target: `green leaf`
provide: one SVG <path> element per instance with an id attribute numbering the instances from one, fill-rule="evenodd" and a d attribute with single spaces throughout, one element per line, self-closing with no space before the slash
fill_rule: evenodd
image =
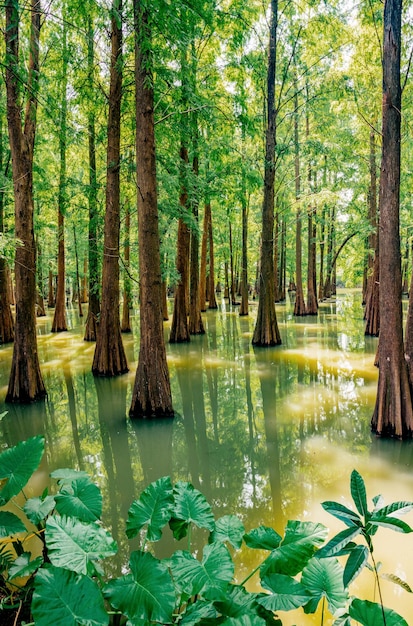
<path id="1" fill-rule="evenodd" d="M 336 535 L 326 544 L 318 550 L 317 555 L 318 558 L 322 558 L 334 556 L 340 552 L 351 542 L 353 538 L 360 534 L 361 528 L 352 526 L 343 530 Z"/>
<path id="2" fill-rule="evenodd" d="M 13 447 L 6 450 L 0 454 L 0 481 L 7 480 L 0 492 L 0 507 L 5 504 L 22 490 L 39 465 L 44 452 L 44 436 L 36 436 L 20 443 Z"/>
<path id="3" fill-rule="evenodd" d="M 40 556 L 30 561 L 31 553 L 24 552 L 16 558 L 13 563 L 9 570 L 8 575 L 8 579 L 11 580 L 18 577 L 23 577 L 31 576 L 34 572 L 40 568 L 43 563 L 43 558 Z"/>
<path id="4" fill-rule="evenodd" d="M 244 539 L 247 546 L 254 549 L 274 550 L 274 549 L 278 548 L 282 538 L 275 530 L 269 527 L 261 526 L 252 530 L 247 534 L 244 535 Z"/>
<path id="5" fill-rule="evenodd" d="M 413 506 L 413 502 L 407 501 L 398 501 L 383 507 L 374 511 L 371 519 L 373 519 L 377 516 L 380 517 L 387 516 L 391 515 L 396 512 L 400 515 L 403 515 L 412 510 Z"/>
<path id="6" fill-rule="evenodd" d="M 37 526 L 46 519 L 46 518 L 53 510 L 55 506 L 55 500 L 53 496 L 46 496 L 45 498 L 37 497 L 31 498 L 27 500 L 24 506 L 24 511 L 30 521 L 36 526 Z"/>
<path id="7" fill-rule="evenodd" d="M 126 533 L 129 539 L 135 536 L 147 524 L 147 539 L 151 541 L 156 541 L 160 539 L 162 535 L 162 528 L 167 524 L 171 517 L 174 502 L 172 485 L 169 477 L 162 477 L 155 482 L 151 483 L 142 493 L 139 499 L 134 501 L 129 509 L 126 527 Z"/>
<path id="8" fill-rule="evenodd" d="M 401 520 L 395 517 L 390 516 L 384 517 L 380 517 L 376 515 L 374 521 L 370 521 L 370 524 L 387 528 L 406 534 L 413 532 L 413 529 L 407 524 Z"/>
<path id="9" fill-rule="evenodd" d="M 80 478 L 89 478 L 88 472 L 66 468 L 58 469 L 54 471 L 50 474 L 51 478 L 57 480 L 60 486 L 67 484 L 71 484 L 74 480 L 78 480 Z"/>
<path id="10" fill-rule="evenodd" d="M 235 515 L 225 515 L 217 520 L 215 524 L 215 528 L 212 532 L 209 539 L 210 543 L 217 541 L 224 543 L 227 541 L 235 548 L 240 549 L 245 531 L 244 526 L 239 518 Z"/>
<path id="11" fill-rule="evenodd" d="M 222 601 L 215 602 L 215 606 L 222 615 L 229 617 L 238 617 L 247 613 L 249 613 L 255 608 L 256 611 L 258 594 L 248 592 L 244 587 L 230 584 L 227 589 L 225 596 Z"/>
<path id="12" fill-rule="evenodd" d="M 178 540 L 187 535 L 188 526 L 192 523 L 201 528 L 205 528 L 212 532 L 215 526 L 214 517 L 212 513 L 211 508 L 203 494 L 197 490 L 190 483 L 179 481 L 174 488 L 174 493 L 175 505 L 173 511 L 173 518 L 170 522 L 171 529 L 173 530 L 174 536 Z"/>
<path id="13" fill-rule="evenodd" d="M 159 622 L 163 624 L 172 624 L 172 614 L 175 603 L 175 593 L 172 581 L 166 566 L 147 552 L 136 551 L 131 553 L 130 564 L 131 573 L 107 583 L 104 588 L 104 594 L 109 600 L 113 606 L 127 616 L 132 623 L 144 623 Z"/>
<path id="14" fill-rule="evenodd" d="M 266 626 L 266 621 L 255 613 L 252 613 L 248 615 L 244 615 L 237 617 L 230 617 L 220 623 L 223 626 Z"/>
<path id="15" fill-rule="evenodd" d="M 384 573 L 379 576 L 383 579 L 390 581 L 404 589 L 405 591 L 409 593 L 413 593 L 412 589 L 411 588 L 407 582 L 401 579 L 397 576 L 393 574 L 390 574 Z"/>
<path id="16" fill-rule="evenodd" d="M 178 588 L 189 596 L 198 595 L 202 595 L 209 600 L 221 600 L 225 591 L 233 577 L 234 571 L 234 565 L 228 550 L 224 544 L 217 542 L 205 546 L 204 549 L 202 563 L 186 551 L 176 551 L 172 556 L 169 562 L 174 580 Z"/>
<path id="17" fill-rule="evenodd" d="M 94 522 L 84 523 L 72 518 L 53 516 L 47 520 L 46 525 L 45 539 L 49 558 L 53 565 L 69 569 L 78 573 L 94 575 L 96 571 L 96 562 L 117 553 L 116 543 L 108 532 Z"/>
<path id="18" fill-rule="evenodd" d="M 329 559 L 323 559 L 313 558 L 304 569 L 301 578 L 301 582 L 312 597 L 310 601 L 304 608 L 305 613 L 314 613 L 321 599 L 325 597 L 328 603 L 330 612 L 334 615 L 339 609 L 343 609 L 346 605 L 348 599 L 348 595 L 343 584 L 343 570 L 337 559 L 333 558 Z"/>
<path id="19" fill-rule="evenodd" d="M 279 547 L 273 551 L 264 562 L 261 568 L 261 576 L 271 572 L 293 576 L 300 572 L 314 554 L 316 547 L 324 541 L 327 535 L 327 528 L 323 525 L 310 522 L 288 521 L 286 526 L 285 535 Z"/>
<path id="20" fill-rule="evenodd" d="M 91 522 L 100 519 L 102 512 L 102 496 L 99 488 L 90 481 L 89 477 L 80 477 L 69 484 L 65 483 L 61 489 L 60 493 L 55 496 L 56 504 L 56 508 L 59 513 L 68 517 L 74 517 L 85 522 Z"/>
<path id="21" fill-rule="evenodd" d="M 179 626 L 195 626 L 201 623 L 203 619 L 216 619 L 218 616 L 217 611 L 212 602 L 208 602 L 203 600 L 198 600 L 193 604 L 189 604 L 185 612 L 179 622 Z"/>
<path id="22" fill-rule="evenodd" d="M 321 503 L 321 506 L 329 513 L 350 527 L 357 526 L 361 527 L 363 524 L 361 520 L 357 514 L 353 511 L 345 506 L 339 503 L 332 501 L 326 501 Z"/>
<path id="23" fill-rule="evenodd" d="M 350 485 L 352 498 L 359 513 L 364 516 L 365 519 L 367 519 L 369 514 L 367 506 L 367 501 L 365 484 L 363 479 L 361 475 L 354 469 L 351 474 Z"/>
<path id="24" fill-rule="evenodd" d="M 66 626 L 107 626 L 109 622 L 109 617 L 105 611 L 101 592 L 95 582 L 90 578 L 73 572 L 48 565 L 38 571 L 35 577 L 35 588 L 31 608 L 36 626 L 49 626 L 53 625 Z"/>
<path id="25" fill-rule="evenodd" d="M 386 626 L 408 626 L 407 622 L 398 614 L 394 611 L 385 607 L 382 609 L 382 605 L 365 600 L 361 600 L 354 598 L 349 608 L 349 616 L 364 626 L 380 626 L 384 624 L 383 619 L 383 610 L 385 617 L 385 622 Z"/>
<path id="26" fill-rule="evenodd" d="M 288 611 L 293 610 L 306 604 L 311 597 L 304 585 L 290 577 L 282 574 L 270 573 L 262 578 L 262 586 L 273 593 L 258 597 L 257 602 L 268 610 L 273 611 L 280 611 L 278 610 Z"/>
<path id="27" fill-rule="evenodd" d="M 6 511 L 0 511 L 0 538 L 3 538 L 17 534 L 27 532 L 27 530 L 21 519 L 14 514 L 10 512 Z"/>
<path id="28" fill-rule="evenodd" d="M 346 563 L 344 571 L 343 580 L 344 586 L 348 587 L 364 568 L 368 560 L 369 554 L 368 548 L 365 546 L 357 545 L 352 551 Z"/>

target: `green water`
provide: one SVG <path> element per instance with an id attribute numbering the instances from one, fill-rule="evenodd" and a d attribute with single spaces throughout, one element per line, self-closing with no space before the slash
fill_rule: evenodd
<path id="1" fill-rule="evenodd" d="M 126 562 L 129 547 L 124 537 L 124 520 L 131 502 L 149 482 L 169 473 L 173 480 L 189 480 L 207 496 L 217 514 L 238 513 L 247 530 L 262 524 L 274 526 L 281 533 L 287 519 L 322 521 L 334 532 L 343 528 L 319 506 L 321 501 L 334 499 L 350 506 L 349 477 L 354 467 L 364 476 L 369 497 L 382 493 L 387 504 L 395 500 L 413 499 L 413 442 L 383 441 L 371 436 L 370 425 L 378 374 L 373 362 L 378 340 L 365 337 L 360 293 L 342 290 L 335 301 L 321 304 L 318 317 L 294 319 L 290 303 L 276 307 L 283 345 L 272 349 L 253 349 L 251 342 L 257 304 L 252 304 L 248 318 L 242 318 L 227 305 L 203 315 L 207 335 L 193 338 L 189 345 L 167 345 L 175 414 L 175 420 L 131 421 L 127 416 L 137 361 L 139 324 L 136 316 L 132 318 L 134 333 L 123 337 L 131 373 L 113 380 L 94 379 L 90 372 L 94 345 L 83 341 L 83 325 L 74 312 L 69 312 L 71 329 L 67 333 L 50 334 L 52 315 L 38 320 L 41 366 L 49 396 L 46 402 L 27 407 L 4 405 L 13 346 L 0 346 L 0 412 L 8 410 L 0 425 L 0 442 L 3 448 L 40 432 L 46 436 L 46 455 L 42 466 L 30 485 L 31 494 L 40 494 L 47 484 L 49 472 L 58 467 L 74 467 L 86 470 L 105 492 L 104 519 L 120 546 L 120 560 L 112 566 L 117 571 Z M 383 571 L 395 573 L 413 586 L 413 538 L 385 530 L 379 531 L 376 558 L 383 562 Z M 384 582 L 385 603 L 395 609 L 413 625 L 413 601 L 405 591 Z M 240 580 L 257 564 L 257 554 L 243 549 L 236 557 Z M 305 617 L 302 612 L 281 615 L 284 624 L 320 624 L 320 618 Z M 373 579 L 367 572 L 352 591 L 373 600 Z M 169 538 L 158 550 L 160 557 L 169 554 Z M 168 338 L 170 322 L 165 323 L 165 333 Z"/>

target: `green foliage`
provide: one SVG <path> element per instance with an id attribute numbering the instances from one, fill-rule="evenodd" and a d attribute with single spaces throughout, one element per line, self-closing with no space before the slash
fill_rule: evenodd
<path id="1" fill-rule="evenodd" d="M 38 467 L 44 450 L 43 437 L 34 437 L 0 454 L 0 473 L 6 481 L 1 491 L 3 505 L 18 507 L 18 515 L 10 511 L 0 510 L 0 560 L 2 593 L 30 604 L 35 626 L 64 625 L 107 626 L 111 624 L 177 624 L 189 626 L 216 624 L 231 626 L 283 626 L 277 613 L 302 608 L 305 613 L 315 613 L 321 602 L 323 618 L 326 606 L 336 620 L 335 625 L 350 626 L 356 622 L 365 626 L 407 625 L 402 617 L 382 604 L 354 598 L 349 595 L 349 586 L 365 566 L 374 571 L 378 583 L 378 569 L 373 557 L 373 537 L 380 525 L 406 534 L 412 529 L 397 516 L 413 509 L 413 502 L 403 501 L 384 506 L 381 496 L 373 499 L 373 511 L 368 509 L 365 485 L 361 476 L 354 470 L 351 476 L 350 488 L 356 511 L 336 502 L 324 502 L 323 507 L 345 524 L 346 528 L 326 543 L 327 530 L 321 523 L 288 521 L 282 536 L 269 527 L 261 526 L 246 533 L 242 522 L 234 515 L 226 515 L 216 520 L 205 497 L 188 482 L 179 482 L 173 487 L 170 477 L 163 477 L 150 484 L 130 507 L 125 531 L 129 538 L 137 537 L 139 548 L 131 553 L 128 573 L 104 580 L 102 563 L 116 554 L 117 546 L 110 533 L 101 526 L 102 500 L 100 491 L 84 473 L 66 469 L 54 472 L 51 477 L 57 481 L 54 495 L 47 493 L 27 499 L 22 510 L 15 499 Z M 268 553 L 243 582 L 237 584 L 232 553 L 244 544 L 245 548 Z M 161 540 L 163 531 L 168 524 L 176 539 L 188 538 L 188 550 L 177 549 L 169 558 L 155 558 L 150 544 Z M 193 529 L 206 540 L 202 550 L 191 545 Z M 25 541 L 30 537 L 37 537 L 38 545 L 33 553 L 27 551 Z M 410 587 L 396 576 L 382 575 L 410 593 Z M 251 592 L 244 585 L 255 574 L 257 592 Z M 365 540 L 367 546 L 353 542 L 357 536 Z M 339 559 L 346 559 L 344 568 Z"/>

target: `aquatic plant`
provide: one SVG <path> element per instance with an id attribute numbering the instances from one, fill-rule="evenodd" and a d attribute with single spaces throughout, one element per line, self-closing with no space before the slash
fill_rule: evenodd
<path id="1" fill-rule="evenodd" d="M 368 510 L 364 481 L 356 471 L 352 472 L 350 484 L 356 511 L 336 502 L 325 502 L 321 505 L 347 527 L 326 543 L 328 530 L 322 523 L 288 521 L 282 537 L 272 528 L 261 526 L 246 533 L 241 520 L 234 514 L 216 519 L 206 498 L 188 482 L 172 483 L 170 477 L 163 477 L 150 484 L 130 506 L 125 531 L 129 539 L 138 538 L 139 548 L 131 552 L 127 572 L 120 576 L 108 579 L 103 576 L 102 563 L 117 553 L 117 544 L 102 524 L 102 494 L 86 473 L 68 469 L 57 470 L 50 475 L 57 485 L 53 494 L 47 490 L 39 497 L 26 498 L 24 488 L 39 465 L 44 451 L 44 438 L 38 435 L 4 451 L 0 456 L 0 617 L 5 625 L 7 613 L 13 614 L 10 623 L 16 624 L 23 606 L 36 626 L 88 626 L 170 624 L 186 626 L 221 624 L 228 626 L 283 626 L 278 612 L 303 608 L 305 613 L 314 613 L 321 602 L 323 624 L 327 605 L 336 626 L 348 626 L 357 623 L 367 626 L 407 626 L 406 621 L 394 611 L 383 606 L 380 589 L 379 565 L 374 558 L 373 537 L 381 525 L 407 534 L 413 530 L 396 516 L 413 509 L 413 502 L 398 502 L 385 506 L 380 496 L 373 498 L 373 511 Z M 350 596 L 349 587 L 365 566 L 372 568 L 379 591 L 379 604 Z M 268 553 L 259 564 L 242 582 L 237 583 L 233 553 L 242 546 Z M 186 539 L 187 550 L 177 549 L 169 558 L 157 559 L 151 551 L 168 525 L 176 540 Z M 199 529 L 207 537 L 201 553 L 194 548 L 193 529 Z M 259 577 L 260 591 L 248 591 L 245 583 L 254 576 Z M 29 539 L 37 538 L 39 551 L 29 550 Z M 392 580 L 410 592 L 408 585 L 394 576 Z M 367 545 L 354 542 L 359 536 Z M 7 509 L 16 506 L 18 515 Z"/>

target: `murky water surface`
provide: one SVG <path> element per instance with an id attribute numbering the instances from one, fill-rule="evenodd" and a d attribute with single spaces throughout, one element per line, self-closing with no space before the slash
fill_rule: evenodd
<path id="1" fill-rule="evenodd" d="M 240 318 L 237 311 L 224 306 L 203 316 L 207 335 L 193 338 L 189 345 L 167 345 L 176 418 L 164 421 L 131 421 L 127 416 L 136 366 L 139 327 L 137 318 L 133 318 L 134 334 L 123 336 L 131 373 L 114 380 L 94 379 L 90 372 L 94 345 L 83 341 L 83 325 L 72 312 L 70 332 L 50 334 L 51 316 L 38 319 L 41 365 L 48 393 L 48 402 L 27 407 L 4 405 L 12 351 L 12 346 L 0 346 L 0 412 L 8 410 L 0 425 L 0 441 L 4 448 L 40 432 L 46 436 L 46 457 L 30 488 L 39 495 L 47 484 L 49 472 L 60 467 L 74 467 L 86 470 L 104 491 L 104 518 L 120 548 L 121 559 L 126 563 L 129 547 L 124 535 L 124 520 L 131 502 L 148 483 L 166 474 L 174 480 L 189 480 L 207 496 L 217 514 L 238 513 L 248 531 L 261 524 L 272 526 L 282 534 L 287 519 L 309 520 L 325 523 L 333 534 L 343 527 L 324 511 L 319 502 L 333 499 L 350 506 L 349 479 L 353 467 L 364 476 L 369 498 L 382 493 L 386 504 L 398 500 L 413 500 L 413 442 L 380 441 L 369 432 L 376 391 L 377 375 L 373 362 L 378 340 L 365 338 L 360 293 L 342 291 L 335 301 L 321 304 L 318 317 L 293 319 L 291 304 L 276 306 L 283 346 L 270 349 L 253 349 L 251 342 L 257 305 L 253 304 L 248 318 Z M 396 574 L 413 585 L 413 537 L 382 529 L 377 533 L 376 559 L 382 562 L 382 571 Z M 404 590 L 384 581 L 385 604 L 397 610 L 413 626 L 413 599 Z M 236 556 L 239 581 L 259 562 L 257 552 L 243 549 Z M 373 576 L 367 572 L 351 590 L 360 597 L 374 599 Z M 320 617 L 308 617 L 300 610 L 294 614 L 280 613 L 284 625 L 320 624 Z M 157 549 L 160 556 L 168 555 L 168 541 Z M 413 526 L 412 512 L 404 519 Z M 170 326 L 165 324 L 166 338 Z"/>

